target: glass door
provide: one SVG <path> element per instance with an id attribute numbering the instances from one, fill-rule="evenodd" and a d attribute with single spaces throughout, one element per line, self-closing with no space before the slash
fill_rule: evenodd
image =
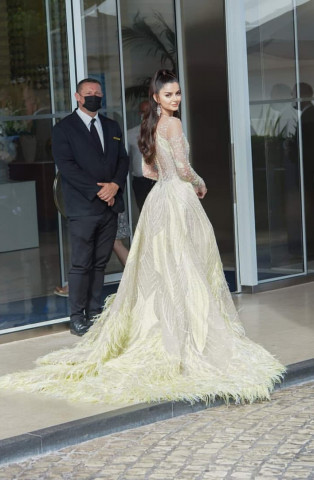
<path id="1" fill-rule="evenodd" d="M 90 77 L 95 78 L 101 82 L 104 95 L 101 113 L 115 120 L 120 124 L 131 159 L 130 173 L 125 194 L 127 213 L 118 219 L 118 237 L 128 249 L 136 225 L 142 203 L 153 183 L 143 178 L 141 168 L 141 157 L 137 147 L 137 139 L 142 112 L 147 101 L 149 81 L 155 70 L 164 67 L 176 71 L 177 64 L 174 2 L 170 0 L 159 2 L 157 7 L 154 1 L 132 0 L 117 2 L 113 0 L 101 1 L 81 0 L 79 10 L 76 4 L 73 10 L 76 44 L 77 78 Z M 114 248 L 105 276 L 105 283 L 120 280 L 123 266 Z"/>
<path id="2" fill-rule="evenodd" d="M 141 118 L 148 103 L 148 90 L 150 81 L 155 71 L 162 68 L 168 69 L 178 75 L 175 6 L 173 0 L 165 0 L 158 2 L 143 0 L 122 0 L 120 4 L 121 20 L 121 40 L 123 55 L 123 66 L 127 137 L 127 144 L 130 157 L 130 187 L 132 228 L 135 228 L 141 208 L 148 193 L 154 185 L 153 181 L 146 179 L 142 176 L 141 155 L 138 149 L 137 142 L 140 131 Z"/>
<path id="3" fill-rule="evenodd" d="M 121 63 L 119 39 L 120 35 L 119 31 L 118 8 L 115 0 L 100 1 L 81 0 L 79 7 L 77 2 L 73 2 L 73 9 L 76 43 L 77 78 L 78 82 L 85 77 L 91 77 L 97 79 L 101 83 L 104 96 L 100 113 L 117 121 L 124 133 L 125 142 L 125 129 L 121 75 Z M 114 250 L 105 272 L 105 283 L 110 283 L 121 278 L 123 263 L 120 259 L 120 249 L 124 247 L 129 248 L 131 234 L 128 211 L 128 188 L 126 188 L 125 195 L 126 212 L 118 217 L 118 230 L 117 239 L 120 241 L 115 243 Z"/>
<path id="4" fill-rule="evenodd" d="M 239 289 L 237 266 L 237 256 L 235 239 L 237 234 L 234 224 L 235 218 L 232 165 L 231 160 L 231 151 L 228 86 L 226 38 L 226 22 L 224 2 L 220 0 L 212 0 L 208 3 L 201 0 L 184 0 L 180 2 L 182 15 L 183 49 L 185 84 L 185 93 L 187 105 L 187 120 L 189 136 L 191 147 L 191 158 L 196 170 L 206 181 L 208 192 L 202 204 L 213 226 L 224 268 L 226 278 L 230 291 L 235 291 Z"/>
<path id="5" fill-rule="evenodd" d="M 296 96 L 296 104 L 299 114 L 299 127 L 300 149 L 302 153 L 303 180 L 304 198 L 304 206 L 306 241 L 305 247 L 306 253 L 307 273 L 314 273 L 314 164 L 313 160 L 314 144 L 314 51 L 312 47 L 314 40 L 314 31 L 312 27 L 314 22 L 314 0 L 297 0 L 295 11 L 295 28 L 297 36 L 298 82 L 294 92 Z"/>
<path id="6" fill-rule="evenodd" d="M 56 173 L 51 151 L 51 131 L 54 122 L 71 111 L 71 101 L 65 2 L 61 0 L 45 0 L 17 1 L 1 0 L 0 5 L 0 51 L 1 61 L 0 84 L 0 257 L 1 267 L 0 290 L 0 333 L 9 331 L 67 316 L 67 307 L 65 301 L 53 295 L 54 287 L 60 283 L 59 243 L 58 238 L 58 214 L 53 202 L 52 184 Z"/>
<path id="7" fill-rule="evenodd" d="M 304 260 L 305 250 L 303 222 L 303 182 L 302 147 L 300 121 L 301 112 L 300 107 L 297 35 L 295 20 L 295 2 L 291 0 L 281 1 L 281 9 L 276 9 L 274 5 L 260 0 L 252 1 L 246 0 L 246 28 L 251 130 L 251 139 L 253 172 L 258 278 L 259 282 L 304 274 L 306 266 Z"/>
<path id="8" fill-rule="evenodd" d="M 270 2 L 245 0 L 246 30 L 251 126 L 251 137 L 253 169 L 258 278 L 259 282 L 281 279 L 290 276 L 304 275 L 313 272 L 314 262 L 314 171 L 312 158 L 314 146 L 314 56 L 312 47 L 314 36 L 312 25 L 314 20 L 314 0 L 283 0 L 279 9 Z"/>
<path id="9" fill-rule="evenodd" d="M 150 79 L 157 69 L 166 68 L 176 72 L 183 88 L 185 103 L 190 104 L 187 113 L 183 102 L 181 114 L 183 124 L 191 144 L 191 162 L 199 173 L 205 177 L 209 185 L 209 193 L 203 204 L 205 209 L 214 225 L 229 285 L 232 291 L 237 289 L 235 258 L 232 181 L 230 158 L 230 135 L 229 128 L 224 9 L 223 1 L 215 0 L 210 8 L 201 1 L 196 2 L 188 1 L 162 0 L 157 3 L 153 0 L 81 0 L 79 4 L 73 2 L 74 31 L 76 47 L 77 80 L 90 76 L 96 78 L 102 83 L 104 94 L 103 113 L 119 122 L 124 132 L 124 137 L 131 159 L 131 164 L 126 196 L 128 207 L 128 219 L 131 232 L 135 228 L 143 200 L 153 185 L 142 177 L 141 160 L 137 146 L 137 140 L 141 118 L 147 99 Z M 104 280 L 109 282 L 120 278 L 123 267 L 113 253 Z M 220 53 L 214 57 L 208 57 L 208 45 Z M 204 96 L 210 86 L 210 93 Z"/>

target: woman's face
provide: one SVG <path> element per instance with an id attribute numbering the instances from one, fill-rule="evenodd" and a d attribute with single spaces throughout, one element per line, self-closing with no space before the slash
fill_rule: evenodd
<path id="1" fill-rule="evenodd" d="M 166 83 L 160 91 L 158 95 L 154 95 L 155 101 L 160 104 L 161 108 L 161 113 L 170 116 L 172 116 L 174 112 L 178 110 L 181 100 L 181 92 L 179 84 L 176 82 L 172 83 Z"/>

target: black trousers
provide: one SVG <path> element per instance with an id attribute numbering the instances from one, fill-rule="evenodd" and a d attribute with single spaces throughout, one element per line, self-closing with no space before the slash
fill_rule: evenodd
<path id="1" fill-rule="evenodd" d="M 68 219 L 71 242 L 71 265 L 68 278 L 69 288 L 70 314 L 71 320 L 78 320 L 84 323 L 85 319 L 89 319 L 102 312 L 102 303 L 101 299 L 105 268 L 110 258 L 115 240 L 117 228 L 117 214 L 108 208 L 102 215 L 79 217 L 71 217 Z"/>
<path id="2" fill-rule="evenodd" d="M 145 177 L 139 177 L 133 176 L 132 185 L 134 192 L 137 205 L 139 209 L 139 211 L 141 211 L 146 198 L 148 194 L 155 184 L 156 182 L 153 180 L 149 179 Z"/>

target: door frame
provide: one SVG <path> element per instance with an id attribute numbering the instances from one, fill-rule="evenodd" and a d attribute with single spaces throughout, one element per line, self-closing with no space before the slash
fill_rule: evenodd
<path id="1" fill-rule="evenodd" d="M 245 122 L 245 115 L 242 116 L 241 128 L 239 128 L 239 119 L 238 114 L 240 106 L 243 115 L 243 106 L 247 105 L 246 115 L 249 115 L 248 108 L 248 79 L 244 74 L 240 84 L 243 88 L 239 98 L 238 78 L 240 70 L 238 63 L 239 59 L 238 46 L 245 52 L 245 44 L 241 35 L 245 37 L 245 30 L 242 18 L 237 18 L 242 27 L 235 42 L 234 14 L 237 9 L 233 0 L 223 0 L 225 4 L 227 48 L 227 55 L 229 83 L 230 126 L 232 175 L 233 201 L 233 212 L 235 251 L 235 271 L 237 292 L 241 291 L 241 285 L 255 285 L 257 281 L 256 247 L 252 181 L 251 163 L 249 136 L 242 133 L 248 128 L 249 122 Z M 76 108 L 76 101 L 74 96 L 77 80 L 87 76 L 86 48 L 82 6 L 84 2 L 75 0 L 66 0 L 67 23 L 72 105 L 72 110 Z M 184 66 L 181 0 L 168 0 L 174 3 L 178 66 L 178 74 L 182 90 L 184 91 Z M 117 21 L 121 90 L 124 135 L 126 148 L 127 142 L 126 105 L 125 106 L 123 54 L 120 7 L 120 0 L 116 0 Z M 131 242 L 133 237 L 132 225 L 131 190 L 130 179 L 128 175 L 126 190 L 128 205 L 129 222 L 131 231 Z M 187 131 L 187 109 L 184 95 L 181 106 L 181 117 L 184 131 Z M 122 271 L 117 274 L 105 275 L 105 284 L 119 281 L 122 276 Z M 245 145 L 246 161 L 238 164 L 239 150 L 243 151 Z M 64 280 L 64 266 L 62 266 L 62 280 Z M 245 62 L 247 56 L 242 54 L 241 58 Z M 60 242 L 60 251 L 62 251 L 62 236 Z M 235 84 L 237 95 L 234 94 Z M 247 188 L 242 188 L 244 183 Z M 238 15 L 242 9 L 238 9 Z"/>

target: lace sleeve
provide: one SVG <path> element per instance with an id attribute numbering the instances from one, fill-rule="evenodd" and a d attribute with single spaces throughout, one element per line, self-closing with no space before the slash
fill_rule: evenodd
<path id="1" fill-rule="evenodd" d="M 205 185 L 204 181 L 193 169 L 190 164 L 188 156 L 188 150 L 184 135 L 183 133 L 181 121 L 177 117 L 172 117 L 168 127 L 167 135 L 169 143 L 171 147 L 175 164 L 178 174 L 181 179 L 191 183 L 193 186 L 200 187 Z"/>
<path id="2" fill-rule="evenodd" d="M 142 159 L 142 166 L 143 176 L 150 179 L 158 181 L 158 172 L 157 167 L 155 163 L 151 164 L 147 164 L 144 160 L 143 156 Z"/>

